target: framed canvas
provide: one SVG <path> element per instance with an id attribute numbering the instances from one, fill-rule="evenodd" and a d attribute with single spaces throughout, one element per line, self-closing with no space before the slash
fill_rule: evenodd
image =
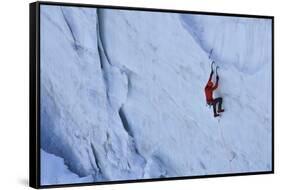
<path id="1" fill-rule="evenodd" d="M 46 2 L 30 3 L 30 186 L 36 188 L 136 182 L 183 179 L 274 173 L 274 44 L 274 17 L 270 16 L 172 10 Z"/>

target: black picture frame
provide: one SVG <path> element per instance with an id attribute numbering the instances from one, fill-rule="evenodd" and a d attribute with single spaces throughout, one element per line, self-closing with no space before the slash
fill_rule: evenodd
<path id="1" fill-rule="evenodd" d="M 243 14 L 208 12 L 194 11 L 180 10 L 160 9 L 154 8 L 132 7 L 121 6 L 103 5 L 82 4 L 76 3 L 48 2 L 43 1 L 41 2 L 29 3 L 29 44 L 30 44 L 29 55 L 30 62 L 29 69 L 29 138 L 29 185 L 34 188 L 45 188 L 62 187 L 85 186 L 91 185 L 112 184 L 160 181 L 204 178 L 250 175 L 267 174 L 274 174 L 274 16 L 255 15 Z M 272 23 L 272 71 L 271 69 L 272 75 L 272 103 L 272 143 L 271 145 L 272 149 L 272 170 L 270 171 L 251 172 L 241 173 L 219 174 L 210 175 L 188 176 L 161 178 L 114 181 L 110 181 L 87 183 L 64 184 L 54 185 L 41 185 L 40 181 L 40 110 L 40 41 L 40 5 L 49 5 L 64 6 L 81 7 L 100 8 L 125 10 L 157 12 L 180 13 L 186 13 L 191 14 L 225 16 L 238 17 L 255 18 L 270 19 Z"/>

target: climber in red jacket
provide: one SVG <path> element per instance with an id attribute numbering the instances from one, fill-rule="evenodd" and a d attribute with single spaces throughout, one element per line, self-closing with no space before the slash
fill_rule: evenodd
<path id="1" fill-rule="evenodd" d="M 216 77 L 216 81 L 215 86 L 212 81 L 213 72 L 212 70 L 209 79 L 205 88 L 205 92 L 207 104 L 211 106 L 212 105 L 213 107 L 214 117 L 216 117 L 220 115 L 219 113 L 224 112 L 224 109 L 222 109 L 222 101 L 223 101 L 222 97 L 220 97 L 213 99 L 213 91 L 217 89 L 218 85 L 219 78 L 218 74 Z M 218 109 L 216 112 L 216 107 L 218 103 Z"/>

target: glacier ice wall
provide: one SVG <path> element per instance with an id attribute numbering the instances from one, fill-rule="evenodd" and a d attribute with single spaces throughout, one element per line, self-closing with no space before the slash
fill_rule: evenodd
<path id="1" fill-rule="evenodd" d="M 42 180 L 42 184 L 67 183 L 75 182 L 120 180 L 183 176 L 262 171 L 271 170 L 271 56 L 270 21 L 263 19 L 254 19 L 157 13 L 71 7 L 45 6 L 41 7 L 41 149 L 42 172 L 48 180 Z M 203 90 L 210 71 L 210 63 L 213 58 L 220 66 L 220 87 L 215 95 L 224 97 L 224 106 L 226 111 L 219 122 L 212 117 L 212 110 L 206 106 Z M 56 165 L 62 162 L 52 158 L 61 158 L 64 162 L 62 168 L 67 167 L 68 172 L 53 179 L 47 169 L 48 163 Z"/>

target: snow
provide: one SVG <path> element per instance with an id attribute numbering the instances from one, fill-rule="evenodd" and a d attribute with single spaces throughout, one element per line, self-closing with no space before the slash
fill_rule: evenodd
<path id="1" fill-rule="evenodd" d="M 40 153 L 42 158 L 41 161 L 41 171 L 42 169 L 41 178 L 41 183 L 44 184 L 50 184 L 48 185 L 55 184 L 78 183 L 82 183 L 91 182 L 93 181 L 93 178 L 90 176 L 80 178 L 79 176 L 71 172 L 68 168 L 64 163 L 63 159 L 61 158 L 48 153 L 41 149 Z"/>
<path id="2" fill-rule="evenodd" d="M 271 158 L 271 58 L 271 20 L 263 19 L 190 15 L 151 12 L 51 6 L 41 5 L 41 158 L 45 164 L 42 168 L 41 184 L 76 183 L 88 181 L 104 181 L 202 175 L 226 173 L 270 171 L 272 167 Z M 207 108 L 203 91 L 210 72 L 210 64 L 213 59 L 219 65 L 220 85 L 215 96 L 223 96 L 225 110 L 219 122 L 213 116 L 212 109 Z M 61 172 L 54 174 L 53 166 L 60 168 Z"/>

